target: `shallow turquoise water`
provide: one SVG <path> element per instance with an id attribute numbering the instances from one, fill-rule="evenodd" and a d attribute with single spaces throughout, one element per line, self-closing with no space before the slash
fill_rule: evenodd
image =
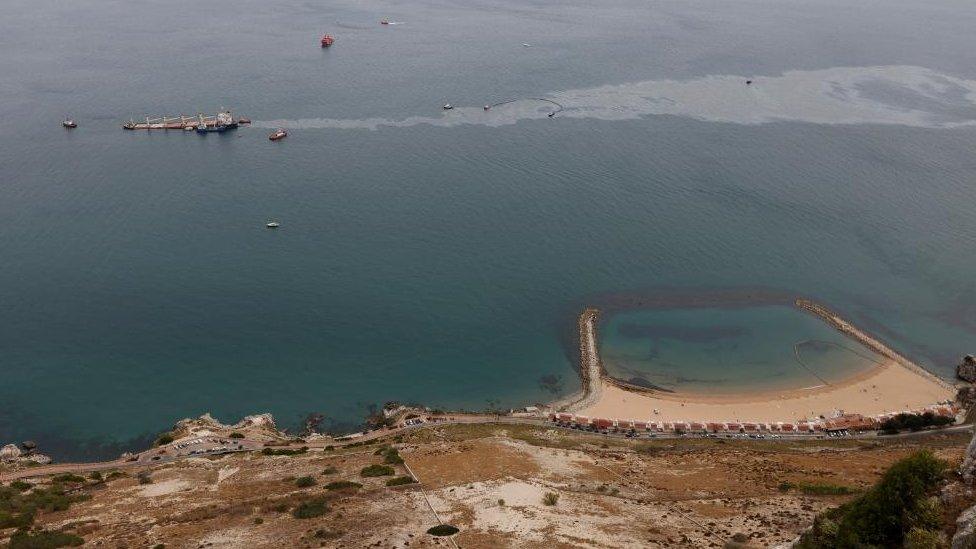
<path id="1" fill-rule="evenodd" d="M 471 409 L 524 405 L 568 393 L 577 387 L 572 336 L 579 309 L 618 298 L 691 300 L 704 293 L 802 294 L 824 302 L 915 359 L 946 375 L 960 354 L 973 351 L 976 254 L 976 129 L 972 99 L 975 10 L 966 2 L 611 2 L 340 2 L 12 0 L 0 23 L 0 441 L 32 438 L 60 457 L 110 456 L 184 417 L 209 411 L 225 421 L 267 410 L 292 428 L 312 411 L 328 415 L 327 428 L 352 428 L 372 407 L 392 399 Z M 253 118 L 256 127 L 221 136 L 122 132 L 118 123 L 131 116 L 215 110 L 223 105 Z M 552 120 L 545 105 L 524 102 L 483 114 L 481 104 L 551 94 L 569 107 Z M 293 128 L 284 142 L 269 144 L 266 133 L 279 121 Z M 336 46 L 323 52 L 316 39 L 327 30 L 337 36 Z M 58 126 L 65 113 L 76 117 L 81 127 L 69 133 Z M 270 217 L 283 223 L 277 232 L 262 228 Z M 448 100 L 459 108 L 447 115 L 439 108 Z M 381 29 L 381 17 L 404 23 Z"/>
<path id="2" fill-rule="evenodd" d="M 766 305 L 753 307 L 669 309 L 627 311 L 614 314 L 600 324 L 601 353 L 606 369 L 611 375 L 638 385 L 682 392 L 735 393 L 751 390 L 791 389 L 835 384 L 854 374 L 866 371 L 883 360 L 875 353 L 833 329 L 817 318 L 790 306 Z"/>

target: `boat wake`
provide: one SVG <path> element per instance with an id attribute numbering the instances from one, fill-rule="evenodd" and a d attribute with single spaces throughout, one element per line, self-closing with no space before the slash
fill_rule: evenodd
<path id="1" fill-rule="evenodd" d="M 560 118 L 586 118 L 604 120 L 632 120 L 654 115 L 682 116 L 704 121 L 753 125 L 781 122 L 799 122 L 834 125 L 855 124 L 879 124 L 929 128 L 956 128 L 976 125 L 976 82 L 916 66 L 879 66 L 875 67 L 843 67 L 806 71 L 790 71 L 774 76 L 711 75 L 689 80 L 653 80 L 554 92 L 542 97 L 511 100 L 484 107 L 456 107 L 437 116 L 412 116 L 401 118 L 330 119 L 326 118 L 262 121 L 253 124 L 270 128 L 295 128 L 370 129 L 408 127 L 422 124 L 440 127 L 451 127 L 464 125 L 505 126 L 528 120 L 548 118 L 554 113 L 551 105 L 540 106 L 540 101 L 556 104 Z"/>

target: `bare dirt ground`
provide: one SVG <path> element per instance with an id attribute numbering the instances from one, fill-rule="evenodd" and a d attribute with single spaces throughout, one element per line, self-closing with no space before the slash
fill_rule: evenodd
<path id="1" fill-rule="evenodd" d="M 770 546 L 793 538 L 811 523 L 815 513 L 856 496 L 810 496 L 797 488 L 781 491 L 780 483 L 841 485 L 856 491 L 869 486 L 894 461 L 924 446 L 956 464 L 969 440 L 969 433 L 939 434 L 886 441 L 760 441 L 680 440 L 642 441 L 612 440 L 530 426 L 458 425 L 413 432 L 390 441 L 422 483 L 387 488 L 388 476 L 362 478 L 359 470 L 384 459 L 374 452 L 383 442 L 337 451 L 312 450 L 296 456 L 267 456 L 256 452 L 190 460 L 146 467 L 151 483 L 139 483 L 136 470 L 102 483 L 89 482 L 77 489 L 92 496 L 65 511 L 40 513 L 35 523 L 48 529 L 66 529 L 84 537 L 87 547 L 140 548 L 165 544 L 165 548 L 378 547 L 453 547 L 451 540 L 425 533 L 440 519 L 461 529 L 453 541 L 462 548 L 538 547 L 720 547 L 735 534 L 744 534 L 754 546 Z M 320 517 L 295 518 L 296 506 L 318 499 L 328 508 Z M 324 486 L 332 481 L 353 481 L 363 485 L 358 489 L 330 490 Z M 315 486 L 298 487 L 295 478 L 313 476 Z M 542 501 L 548 492 L 559 495 L 553 506 Z M 0 530 L 0 547 L 13 530 Z M 396 476 L 408 474 L 405 465 L 396 465 Z"/>

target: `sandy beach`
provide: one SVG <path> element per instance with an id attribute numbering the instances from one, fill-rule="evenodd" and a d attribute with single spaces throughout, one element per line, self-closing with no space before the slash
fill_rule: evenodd
<path id="1" fill-rule="evenodd" d="M 854 374 L 842 381 L 813 387 L 771 391 L 758 390 L 737 395 L 663 392 L 633 387 L 609 377 L 599 356 L 596 329 L 599 310 L 589 308 L 579 316 L 581 373 L 583 381 L 583 392 L 571 404 L 561 407 L 562 411 L 592 418 L 665 422 L 740 422 L 763 423 L 790 422 L 851 414 L 875 417 L 883 414 L 922 410 L 935 404 L 953 400 L 956 392 L 952 385 L 920 367 L 881 342 L 860 330 L 827 308 L 811 301 L 798 299 L 795 305 L 819 317 L 850 337 L 877 353 L 880 360 L 875 368 Z"/>
<path id="2" fill-rule="evenodd" d="M 717 396 L 683 393 L 636 393 L 604 382 L 596 402 L 580 409 L 577 413 L 591 417 L 661 421 L 740 422 L 784 422 L 830 416 L 838 411 L 873 416 L 891 412 L 920 409 L 935 403 L 953 399 L 955 393 L 946 386 L 906 368 L 893 361 L 888 360 L 885 364 L 841 383 L 816 388 L 732 396 Z"/>

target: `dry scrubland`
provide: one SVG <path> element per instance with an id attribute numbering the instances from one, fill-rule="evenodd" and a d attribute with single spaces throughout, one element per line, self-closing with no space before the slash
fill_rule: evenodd
<path id="1" fill-rule="evenodd" d="M 455 540 L 460 547 L 717 547 L 737 534 L 758 547 L 794 539 L 820 511 L 850 499 L 853 495 L 821 495 L 816 492 L 857 492 L 871 485 L 890 464 L 924 445 L 954 464 L 960 461 L 969 438 L 967 433 L 926 435 L 880 442 L 852 441 L 749 441 L 683 440 L 639 441 L 612 440 L 527 426 L 459 425 L 425 430 L 368 445 L 332 451 L 313 450 L 294 456 L 270 456 L 254 453 L 192 459 L 148 468 L 141 481 L 137 470 L 101 483 L 88 481 L 77 490 L 92 497 L 63 511 L 39 513 L 34 523 L 50 530 L 62 529 L 82 536 L 90 547 L 152 547 L 163 542 L 167 548 L 232 547 L 449 547 L 451 542 L 425 533 L 439 519 L 461 528 Z M 396 476 L 407 475 L 405 465 L 376 452 L 385 442 L 393 445 L 422 483 L 388 487 L 390 476 L 362 477 L 362 468 L 389 462 Z M 362 485 L 330 490 L 327 484 L 347 480 Z M 543 501 L 549 493 L 559 495 L 552 506 Z"/>

